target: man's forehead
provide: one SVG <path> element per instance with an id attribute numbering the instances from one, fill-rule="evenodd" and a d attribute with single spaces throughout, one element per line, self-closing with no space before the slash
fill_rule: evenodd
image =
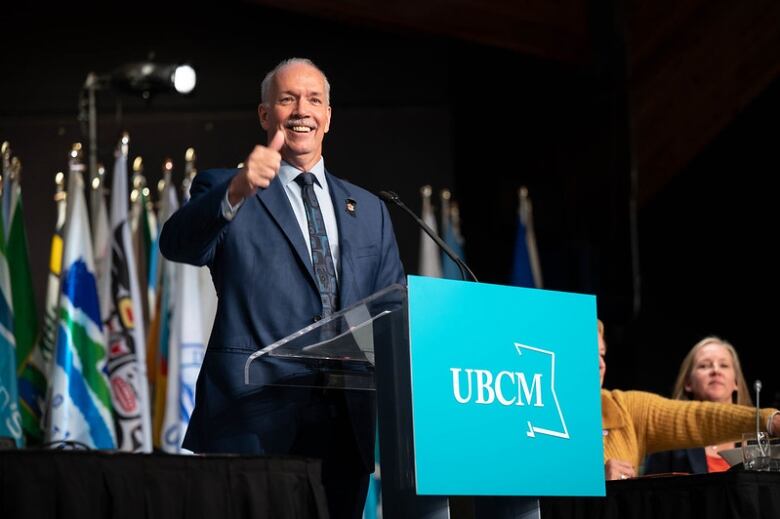
<path id="1" fill-rule="evenodd" d="M 282 80 L 297 79 L 302 79 L 308 82 L 315 82 L 324 86 L 325 80 L 324 75 L 316 68 L 310 65 L 303 63 L 293 63 L 281 68 L 275 75 L 274 82 L 281 82 Z"/>
<path id="2" fill-rule="evenodd" d="M 303 94 L 310 95 L 324 96 L 325 89 L 323 81 L 313 81 L 307 80 L 299 81 L 295 80 L 291 82 L 289 81 L 282 82 L 277 80 L 274 85 L 274 89 L 277 94 L 284 94 L 299 95 Z"/>

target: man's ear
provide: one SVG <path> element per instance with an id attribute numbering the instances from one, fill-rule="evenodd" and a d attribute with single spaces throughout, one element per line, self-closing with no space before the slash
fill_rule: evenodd
<path id="1" fill-rule="evenodd" d="M 324 130 L 324 133 L 328 133 L 330 126 L 331 117 L 332 113 L 331 108 L 332 107 L 328 106 L 327 111 L 327 118 Z"/>
<path id="2" fill-rule="evenodd" d="M 258 115 L 262 128 L 267 131 L 269 127 L 269 113 L 268 109 L 264 103 L 260 103 L 258 106 Z"/>

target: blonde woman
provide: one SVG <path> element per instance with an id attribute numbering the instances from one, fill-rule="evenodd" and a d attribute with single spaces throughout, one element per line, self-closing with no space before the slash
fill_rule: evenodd
<path id="1" fill-rule="evenodd" d="M 693 346 L 681 364 L 673 392 L 673 398 L 680 400 L 706 401 L 727 404 L 753 405 L 749 390 L 743 374 L 738 354 L 730 343 L 717 337 L 711 336 L 703 339 Z M 734 442 L 724 442 L 705 446 L 657 453 L 648 457 L 645 467 L 645 473 L 650 474 L 672 472 L 701 473 L 726 471 L 730 466 L 718 453 L 735 447 Z"/>
<path id="2" fill-rule="evenodd" d="M 638 472 L 638 468 L 646 454 L 674 449 L 685 449 L 702 445 L 719 445 L 738 438 L 742 432 L 755 428 L 755 410 L 748 406 L 702 401 L 683 401 L 667 399 L 651 393 L 640 391 L 607 390 L 602 388 L 601 392 L 605 471 L 606 480 L 633 478 Z M 761 409 L 761 428 L 772 433 L 780 432 L 780 413 L 775 409 Z M 599 320 L 599 364 L 602 387 L 606 368 L 606 344 L 603 338 L 603 325 Z M 701 380 L 697 379 L 688 385 L 692 390 Z"/>

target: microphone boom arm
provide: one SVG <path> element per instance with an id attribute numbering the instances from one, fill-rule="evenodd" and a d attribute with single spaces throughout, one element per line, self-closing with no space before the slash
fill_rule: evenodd
<path id="1" fill-rule="evenodd" d="M 459 267 L 463 280 L 467 280 L 466 271 L 474 282 L 478 282 L 477 278 L 469 268 L 445 242 L 417 215 L 402 202 L 396 193 L 389 191 L 379 191 L 378 196 L 387 202 L 391 202 L 399 207 L 409 214 L 423 230 L 456 264 Z"/>

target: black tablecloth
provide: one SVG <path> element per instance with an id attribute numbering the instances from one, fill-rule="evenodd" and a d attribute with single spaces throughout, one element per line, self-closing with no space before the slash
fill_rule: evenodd
<path id="1" fill-rule="evenodd" d="M 780 473 L 739 471 L 685 476 L 642 478 L 632 480 L 607 482 L 607 498 L 542 498 L 541 503 L 541 519 L 721 519 L 780 519 Z"/>
<path id="2" fill-rule="evenodd" d="M 115 454 L 92 451 L 50 451 L 21 450 L 17 451 L 0 451 L 0 519 L 65 518 L 244 518 L 327 518 L 327 508 L 320 476 L 320 462 L 316 460 L 283 457 L 191 456 Z"/>

